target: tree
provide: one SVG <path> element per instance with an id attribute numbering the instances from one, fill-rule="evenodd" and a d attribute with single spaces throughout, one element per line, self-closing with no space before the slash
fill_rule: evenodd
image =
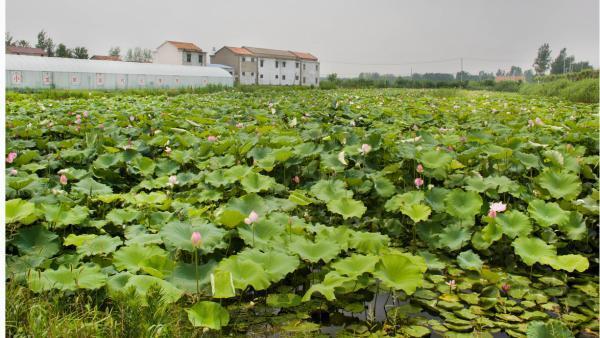
<path id="1" fill-rule="evenodd" d="M 10 46 L 14 46 L 13 36 L 7 31 L 5 34 L 5 45 L 6 47 Z"/>
<path id="2" fill-rule="evenodd" d="M 52 39 L 48 37 L 46 31 L 42 30 L 38 33 L 37 37 L 38 43 L 37 41 L 36 47 L 45 50 L 49 57 L 55 56 L 54 55 L 54 44 Z"/>
<path id="3" fill-rule="evenodd" d="M 504 70 L 500 69 L 499 68 L 496 72 L 496 76 L 505 76 L 505 74 L 506 74 Z"/>
<path id="4" fill-rule="evenodd" d="M 534 75 L 533 71 L 530 69 L 529 69 L 524 72 L 525 81 L 528 82 L 529 82 L 533 81 Z"/>
<path id="5" fill-rule="evenodd" d="M 55 53 L 56 57 L 69 58 L 73 57 L 72 56 L 72 52 L 62 43 L 59 43 L 56 48 Z"/>
<path id="6" fill-rule="evenodd" d="M 127 61 L 134 62 L 151 62 L 152 60 L 152 51 L 149 49 L 143 49 L 139 47 L 135 47 L 132 51 L 132 49 L 128 49 L 125 60 Z"/>
<path id="7" fill-rule="evenodd" d="M 544 43 L 539 47 L 537 56 L 534 61 L 533 67 L 538 75 L 543 75 L 548 70 L 551 59 L 551 52 L 550 47 L 548 43 Z"/>
<path id="8" fill-rule="evenodd" d="M 337 73 L 332 73 L 327 76 L 327 80 L 333 83 L 336 83 L 338 78 L 338 77 Z"/>
<path id="9" fill-rule="evenodd" d="M 83 47 L 75 47 L 73 51 L 73 57 L 79 59 L 88 59 L 88 53 L 87 48 Z"/>
<path id="10" fill-rule="evenodd" d="M 22 40 L 17 41 L 15 44 L 15 46 L 24 47 L 31 47 L 30 43 L 27 41 L 22 39 Z"/>
<path id="11" fill-rule="evenodd" d="M 523 72 L 521 68 L 517 66 L 511 66 L 511 68 L 509 74 L 511 76 L 519 76 L 523 75 Z"/>
<path id="12" fill-rule="evenodd" d="M 117 47 L 111 47 L 109 50 L 108 54 L 111 56 L 121 57 L 120 56 L 120 47 L 116 46 Z"/>
<path id="13" fill-rule="evenodd" d="M 562 74 L 566 72 L 566 63 L 567 57 L 566 48 L 562 48 L 559 53 L 559 54 L 552 63 L 550 67 L 550 73 L 553 74 Z"/>
<path id="14" fill-rule="evenodd" d="M 568 65 L 569 71 L 574 72 L 579 72 L 587 69 L 591 69 L 593 68 L 589 63 L 588 61 L 584 61 L 574 62 L 574 59 L 573 62 L 569 64 Z"/>

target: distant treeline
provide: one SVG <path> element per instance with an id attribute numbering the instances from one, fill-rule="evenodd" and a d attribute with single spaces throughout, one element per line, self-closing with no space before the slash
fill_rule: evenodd
<path id="1" fill-rule="evenodd" d="M 574 72 L 563 74 L 550 75 L 542 76 L 537 76 L 534 78 L 535 82 L 550 82 L 565 79 L 571 81 L 578 81 L 586 79 L 599 79 L 599 70 L 589 69 L 584 70 L 579 72 Z"/>

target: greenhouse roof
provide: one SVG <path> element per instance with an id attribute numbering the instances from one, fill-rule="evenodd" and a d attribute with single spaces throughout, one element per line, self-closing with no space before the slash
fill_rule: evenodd
<path id="1" fill-rule="evenodd" d="M 39 71 L 86 73 L 129 74 L 160 75 L 187 76 L 232 77 L 229 73 L 221 68 L 213 67 L 192 66 L 129 62 L 80 59 L 18 55 L 14 55 L 6 54 L 6 70 Z"/>

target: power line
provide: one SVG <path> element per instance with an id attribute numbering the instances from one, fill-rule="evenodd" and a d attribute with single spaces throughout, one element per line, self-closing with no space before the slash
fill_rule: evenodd
<path id="1" fill-rule="evenodd" d="M 474 61 L 494 63 L 512 63 L 516 64 L 529 62 L 530 61 L 506 60 L 497 60 L 480 58 L 470 57 L 466 57 L 462 58 L 458 57 L 457 58 L 443 59 L 436 60 L 418 61 L 407 61 L 399 63 L 363 63 L 342 61 L 326 60 L 320 60 L 321 63 L 340 64 L 350 65 L 373 66 L 406 66 L 422 64 L 449 63 L 450 62 L 459 62 L 462 60 Z"/>

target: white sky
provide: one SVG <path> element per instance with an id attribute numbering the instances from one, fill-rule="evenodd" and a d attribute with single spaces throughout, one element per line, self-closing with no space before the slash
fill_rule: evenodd
<path id="1" fill-rule="evenodd" d="M 321 60 L 322 75 L 335 72 L 342 76 L 350 76 L 365 72 L 408 74 L 412 66 L 413 72 L 455 72 L 461 69 L 458 58 L 464 57 L 464 69 L 474 74 L 480 70 L 492 71 L 515 64 L 525 69 L 530 68 L 539 46 L 544 42 L 550 43 L 553 58 L 563 46 L 579 60 L 587 60 L 597 67 L 599 56 L 599 0 L 593 0 L 356 0 L 256 0 L 252 1 L 232 0 L 173 0 L 167 1 L 143 0 L 51 0 L 6 0 L 6 29 L 17 39 L 26 39 L 35 45 L 37 33 L 44 28 L 57 45 L 60 41 L 70 48 L 81 45 L 86 46 L 91 54 L 106 54 L 111 46 L 120 46 L 123 55 L 128 48 L 137 46 L 154 49 L 165 40 L 192 41 L 208 52 L 224 45 L 261 47 L 311 52 Z"/>

